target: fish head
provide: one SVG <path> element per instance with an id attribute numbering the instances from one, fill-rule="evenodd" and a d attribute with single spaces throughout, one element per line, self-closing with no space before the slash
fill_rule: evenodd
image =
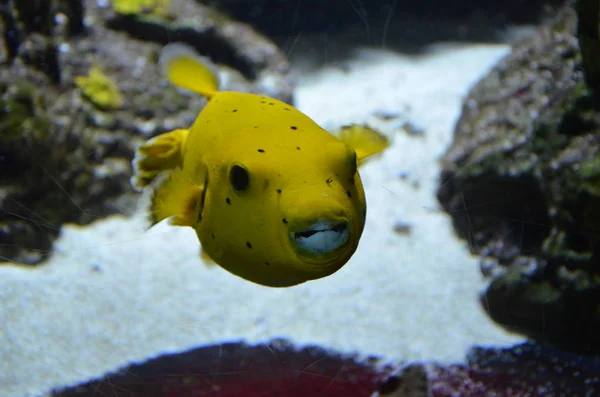
<path id="1" fill-rule="evenodd" d="M 279 209 L 285 218 L 286 231 L 289 247 L 300 265 L 308 274 L 327 275 L 336 271 L 347 262 L 356 249 L 364 226 L 366 211 L 365 197 L 360 176 L 357 170 L 356 152 L 347 146 L 338 142 L 328 146 L 326 159 L 314 158 L 309 163 L 304 165 L 305 170 L 289 180 L 290 184 L 288 189 L 282 190 Z"/>
<path id="2" fill-rule="evenodd" d="M 203 217 L 204 226 L 197 228 L 202 244 L 209 256 L 227 270 L 250 281 L 269 286 L 289 286 L 330 275 L 342 267 L 355 252 L 364 226 L 366 211 L 365 197 L 360 177 L 357 171 L 357 159 L 354 150 L 331 136 L 312 149 L 307 143 L 300 148 L 295 144 L 270 147 L 266 144 L 252 153 L 241 152 L 217 170 L 219 183 L 209 183 L 206 207 L 207 216 Z"/>

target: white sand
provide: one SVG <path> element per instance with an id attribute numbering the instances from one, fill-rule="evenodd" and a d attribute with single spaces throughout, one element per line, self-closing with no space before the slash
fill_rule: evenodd
<path id="1" fill-rule="evenodd" d="M 462 360 L 468 347 L 474 344 L 508 345 L 519 339 L 500 330 L 485 316 L 476 298 L 483 285 L 476 258 L 470 257 L 465 242 L 455 239 L 449 217 L 439 209 L 434 195 L 439 171 L 436 161 L 449 143 L 462 100 L 469 87 L 509 50 L 507 46 L 473 45 L 442 49 L 417 57 L 370 51 L 347 61 L 349 73 L 335 67 L 302 77 L 296 100 L 301 109 L 330 129 L 345 123 L 372 121 L 374 111 L 401 112 L 403 118 L 375 124 L 394 136 L 395 144 L 381 157 L 361 169 L 369 204 L 368 223 L 358 251 L 345 267 L 330 277 L 288 289 L 272 289 L 252 284 L 215 267 L 209 269 L 200 263 L 197 240 L 192 230 L 161 225 L 144 233 L 142 216 L 130 220 L 115 216 L 85 228 L 65 227 L 53 257 L 46 265 L 31 271 L 0 265 L 0 397 L 31 396 L 53 387 L 75 383 L 125 364 L 165 352 L 231 340 L 263 341 L 282 336 L 301 344 L 320 344 L 344 351 L 379 355 L 391 359 L 430 359 L 444 362 Z M 424 137 L 409 136 L 397 127 L 406 119 L 425 129 Z M 400 235 L 391 230 L 398 220 L 413 224 L 411 235 Z M 407 180 L 400 180 L 398 174 L 407 173 Z"/>

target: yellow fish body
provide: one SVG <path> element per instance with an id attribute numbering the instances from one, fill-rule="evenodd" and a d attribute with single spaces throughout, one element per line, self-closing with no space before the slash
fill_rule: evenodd
<path id="1" fill-rule="evenodd" d="M 284 287 L 327 276 L 341 268 L 355 252 L 364 227 L 366 212 L 365 196 L 357 167 L 358 161 L 355 150 L 320 127 L 308 117 L 290 105 L 275 99 L 249 93 L 218 91 L 218 78 L 212 68 L 191 49 L 180 44 L 170 44 L 162 51 L 161 62 L 170 83 L 204 95 L 209 101 L 190 128 L 171 131 L 151 139 L 139 148 L 134 161 L 135 173 L 131 181 L 138 189 L 153 183 L 151 218 L 153 224 L 170 217 L 172 224 L 194 228 L 200 241 L 204 254 L 231 273 L 256 283 L 274 287 Z M 371 141 L 368 134 L 363 141 Z"/>

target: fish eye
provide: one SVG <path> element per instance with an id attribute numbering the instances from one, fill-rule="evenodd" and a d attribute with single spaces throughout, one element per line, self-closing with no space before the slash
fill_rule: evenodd
<path id="1" fill-rule="evenodd" d="M 248 189 L 250 180 L 249 179 L 249 174 L 247 170 L 243 166 L 237 165 L 233 165 L 230 171 L 230 175 L 229 176 L 231 185 L 235 191 L 239 192 L 244 191 Z"/>

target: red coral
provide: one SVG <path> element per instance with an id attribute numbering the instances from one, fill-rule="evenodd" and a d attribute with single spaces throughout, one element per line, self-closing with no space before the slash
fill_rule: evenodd
<path id="1" fill-rule="evenodd" d="M 354 357 L 344 356 L 334 351 L 315 347 L 298 349 L 283 341 L 277 340 L 265 345 L 251 346 L 239 342 L 200 348 L 177 354 L 164 355 L 141 364 L 136 364 L 101 379 L 55 393 L 55 397 L 268 397 L 368 397 L 379 388 L 378 396 L 409 397 L 556 397 L 600 396 L 600 357 L 585 357 L 534 344 L 524 344 L 507 349 L 473 348 L 466 364 L 446 366 L 416 363 L 407 366 L 394 376 L 390 376 L 391 368 L 378 366 L 376 359 L 359 361 Z"/>
<path id="2" fill-rule="evenodd" d="M 298 349 L 285 342 L 278 340 L 267 345 L 251 346 L 240 343 L 232 343 L 195 349 L 184 353 L 162 356 L 142 364 L 130 366 L 101 380 L 91 382 L 55 394 L 56 397 L 198 397 L 202 396 L 221 397 L 294 397 L 321 396 L 369 397 L 382 383 L 391 370 L 375 367 L 375 360 L 360 363 L 352 357 L 343 356 L 338 353 L 314 347 Z"/>

